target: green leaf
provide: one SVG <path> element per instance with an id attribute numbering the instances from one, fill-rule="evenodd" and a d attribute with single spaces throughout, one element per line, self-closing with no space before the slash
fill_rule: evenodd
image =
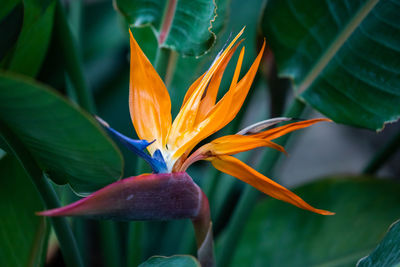
<path id="1" fill-rule="evenodd" d="M 47 235 L 47 224 L 45 218 L 37 216 L 34 213 L 44 209 L 40 197 L 33 184 L 19 163 L 14 157 L 7 155 L 0 160 L 0 170 L 1 174 L 0 185 L 0 230 L 0 266 L 43 266 L 43 256 L 45 252 L 45 247 Z"/>
<path id="2" fill-rule="evenodd" d="M 334 216 L 324 216 L 308 212 L 274 199 L 265 200 L 256 205 L 252 214 L 246 226 L 236 254 L 233 260 L 235 266 L 354 266 L 359 258 L 368 254 L 382 238 L 387 228 L 400 214 L 400 183 L 387 180 L 381 180 L 364 177 L 344 177 L 335 177 L 312 183 L 299 188 L 296 193 L 314 206 L 336 212 Z"/>
<path id="3" fill-rule="evenodd" d="M 123 163 L 121 155 L 115 146 L 92 117 L 63 98 L 54 91 L 26 77 L 8 73 L 0 73 L 0 117 L 14 132 L 31 152 L 41 166 L 49 175 L 51 179 L 60 184 L 69 182 L 75 191 L 81 194 L 85 194 L 98 189 L 114 181 L 120 177 Z"/>
<path id="4" fill-rule="evenodd" d="M 0 36 L 3 36 L 0 40 L 0 68 L 3 68 L 6 63 L 6 59 L 4 59 L 6 55 L 10 52 L 18 38 L 18 36 L 21 30 L 23 21 L 23 4 L 16 1 L 7 1 L 0 11 Z"/>
<path id="5" fill-rule="evenodd" d="M 203 54 L 209 50 L 215 41 L 215 32 L 221 29 L 222 22 L 218 21 L 215 29 L 213 23 L 217 15 L 218 9 L 214 1 L 204 0 L 171 0 L 167 1 L 157 0 L 141 0 L 137 1 L 123 0 L 114 0 L 115 5 L 131 26 L 138 27 L 151 25 L 154 32 L 159 42 L 160 47 L 167 47 L 185 55 L 194 56 L 198 56 Z M 226 0 L 220 0 L 221 5 L 225 5 Z M 218 13 L 218 16 L 224 17 L 224 14 Z"/>
<path id="6" fill-rule="evenodd" d="M 157 267 L 155 266 L 162 267 L 200 267 L 200 265 L 198 261 L 193 256 L 187 255 L 175 255 L 170 257 L 158 256 L 154 256 L 150 258 L 145 262 L 144 262 L 138 266 L 140 267 Z"/>
<path id="7" fill-rule="evenodd" d="M 0 21 L 4 19 L 4 17 L 8 15 L 21 1 L 9 0 L 3 0 L 2 3 L 2 8 L 0 10 Z"/>
<path id="8" fill-rule="evenodd" d="M 326 1 L 314 0 L 310 1 L 290 0 L 285 1 L 273 0 L 268 2 L 262 20 L 263 33 L 275 54 L 280 75 L 292 78 L 296 95 L 319 111 L 337 122 L 372 129 L 381 129 L 385 123 L 397 120 L 400 116 L 400 66 L 397 61 L 400 56 L 400 4 L 400 0 L 386 1 L 369 0 L 365 1 Z"/>
<path id="9" fill-rule="evenodd" d="M 383 267 L 400 266 L 400 221 L 397 221 L 390 227 L 388 232 L 382 241 L 375 249 L 371 254 L 363 258 L 358 262 L 357 267 Z"/>
<path id="10" fill-rule="evenodd" d="M 56 0 L 23 0 L 24 10 L 24 15 L 22 28 L 14 48 L 7 57 L 6 69 L 30 76 L 36 76 L 43 62 L 49 43 L 53 26 L 53 19 Z"/>

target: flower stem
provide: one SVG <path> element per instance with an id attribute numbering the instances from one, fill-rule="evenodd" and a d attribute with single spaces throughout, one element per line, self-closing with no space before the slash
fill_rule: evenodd
<path id="1" fill-rule="evenodd" d="M 8 147 L 10 152 L 16 157 L 36 187 L 41 197 L 46 209 L 52 209 L 60 206 L 59 200 L 53 188 L 46 178 L 34 159 L 29 152 L 12 132 L 4 123 L 0 122 L 0 137 Z M 63 256 L 66 265 L 72 267 L 79 267 L 84 266 L 74 237 L 66 218 L 62 217 L 51 217 L 50 220 L 57 236 Z"/>
<path id="2" fill-rule="evenodd" d="M 139 266 L 140 263 L 142 259 L 142 254 L 141 237 L 143 229 L 143 222 L 137 221 L 135 222 L 130 222 L 129 224 L 127 250 L 127 262 L 126 266 Z"/>
<path id="3" fill-rule="evenodd" d="M 157 50 L 156 57 L 154 60 L 154 66 L 160 76 L 163 80 L 165 82 L 170 58 L 171 58 L 171 50 L 167 48 L 159 47 Z"/>
<path id="4" fill-rule="evenodd" d="M 246 222 L 252 211 L 252 209 L 255 205 L 260 195 L 260 192 L 247 184 L 241 196 L 237 206 L 224 232 L 217 242 L 217 266 L 229 266 L 229 264 L 232 259 L 232 255 L 234 255 L 237 244 L 240 238 Z M 267 150 L 260 164 L 261 173 L 268 175 L 272 172 L 273 168 L 280 157 L 281 153 L 274 150 Z M 305 107 L 304 103 L 296 99 L 295 99 L 284 116 L 287 117 L 300 117 Z M 291 134 L 287 134 L 281 138 L 277 143 L 281 145 L 287 143 L 288 139 Z"/>
<path id="5" fill-rule="evenodd" d="M 54 31 L 56 38 L 57 43 L 60 48 L 65 68 L 74 90 L 74 95 L 76 95 L 76 100 L 79 106 L 91 113 L 95 113 L 95 108 L 92 96 L 88 87 L 88 85 L 83 74 L 83 65 L 82 60 L 79 55 L 77 45 L 70 27 L 67 21 L 65 13 L 61 3 L 58 0 L 56 5 L 55 24 L 55 29 Z"/>
<path id="6" fill-rule="evenodd" d="M 102 252 L 104 262 L 104 266 L 109 267 L 117 267 L 122 266 L 122 261 L 120 243 L 120 238 L 118 238 L 118 233 L 117 229 L 118 225 L 117 222 L 113 221 L 101 220 L 103 221 L 99 221 L 100 231 L 100 240 L 101 246 L 103 253 Z"/>
<path id="7" fill-rule="evenodd" d="M 379 151 L 375 154 L 373 158 L 371 159 L 362 172 L 362 173 L 367 174 L 372 174 L 376 173 L 389 158 L 396 152 L 400 145 L 400 130 L 398 133 L 394 135 L 390 141 Z"/>
<path id="8" fill-rule="evenodd" d="M 211 221 L 209 203 L 206 196 L 203 191 L 202 194 L 201 209 L 198 216 L 192 220 L 192 222 L 195 232 L 197 248 L 197 257 L 202 267 L 215 267 L 214 247 L 212 227 L 212 223 Z"/>
<path id="9" fill-rule="evenodd" d="M 127 249 L 126 253 L 127 257 L 127 266 L 138 266 L 143 258 L 143 251 L 144 251 L 142 242 L 142 235 L 144 235 L 145 226 L 144 223 L 146 222 L 134 221 L 130 221 L 128 227 L 128 237 L 126 249 Z M 137 170 L 135 175 L 139 175 L 148 172 L 149 168 L 148 164 L 141 158 L 139 156 L 136 162 Z"/>

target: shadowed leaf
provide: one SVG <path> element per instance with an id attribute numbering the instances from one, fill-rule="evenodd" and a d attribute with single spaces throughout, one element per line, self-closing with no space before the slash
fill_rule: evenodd
<path id="1" fill-rule="evenodd" d="M 400 221 L 396 221 L 390 228 L 384 238 L 371 254 L 363 258 L 358 262 L 357 267 L 383 267 L 400 266 Z"/>
<path id="2" fill-rule="evenodd" d="M 0 186 L 0 266 L 43 266 L 43 254 L 45 250 L 44 246 L 46 242 L 47 228 L 46 220 L 35 215 L 34 212 L 43 209 L 42 202 L 36 189 L 17 160 L 11 156 L 7 155 L 0 159 L 0 174 L 1 172 Z"/>
<path id="3" fill-rule="evenodd" d="M 187 255 L 177 255 L 169 257 L 159 256 L 154 256 L 150 258 L 145 262 L 144 262 L 138 266 L 141 267 L 200 267 L 200 263 L 193 256 Z"/>
<path id="4" fill-rule="evenodd" d="M 387 180 L 381 180 L 364 177 L 353 177 L 339 176 L 305 185 L 293 192 L 306 196 L 306 200 L 313 204 L 317 204 L 337 213 L 333 216 L 322 216 L 308 213 L 272 199 L 260 202 L 255 208 L 246 226 L 236 254 L 232 261 L 234 266 L 302 266 L 354 266 L 359 259 L 369 253 L 383 237 L 388 227 L 400 214 L 400 183 Z"/>
<path id="5" fill-rule="evenodd" d="M 14 48 L 8 52 L 5 68 L 11 71 L 16 72 L 30 76 L 35 76 L 39 71 L 45 56 L 50 41 L 53 24 L 53 20 L 56 0 L 26 0 L 21 3 L 23 3 L 23 21 L 22 28 Z"/>
<path id="6" fill-rule="evenodd" d="M 115 146 L 92 117 L 69 102 L 52 90 L 28 78 L 8 73 L 0 73 L 0 119 L 9 126 L 31 152 L 43 168 L 55 182 L 63 184 L 68 182 L 76 192 L 84 194 L 93 191 L 113 182 L 121 176 L 122 158 Z"/>
<path id="7" fill-rule="evenodd" d="M 185 55 L 196 56 L 202 55 L 211 48 L 215 41 L 215 34 L 221 29 L 225 10 L 226 0 L 217 1 L 217 5 L 214 1 L 204 0 L 171 0 L 167 1 L 155 0 L 142 0 L 133 2 L 128 0 L 114 0 L 115 5 L 120 12 L 132 26 L 139 27 L 147 25 L 151 25 L 156 35 L 161 47 L 167 47 Z M 218 12 L 218 21 L 213 24 Z M 219 9 L 216 5 L 221 6 Z"/>
<path id="8" fill-rule="evenodd" d="M 382 128 L 385 123 L 397 120 L 400 116 L 399 104 L 400 100 L 400 65 L 398 59 L 400 55 L 400 43 L 398 37 L 400 33 L 400 0 L 386 1 L 371 0 L 365 1 L 323 1 L 317 0 L 307 1 L 291 0 L 285 1 L 273 0 L 268 2 L 262 18 L 261 27 L 276 57 L 279 74 L 293 79 L 295 94 L 306 102 L 335 121 L 347 124 L 376 130 Z"/>

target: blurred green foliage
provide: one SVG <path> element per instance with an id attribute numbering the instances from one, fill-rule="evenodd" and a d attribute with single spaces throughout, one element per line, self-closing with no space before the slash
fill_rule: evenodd
<path id="1" fill-rule="evenodd" d="M 18 161 L 12 155 L 7 155 L 0 159 L 0 168 L 2 177 L 0 180 L 1 195 L 0 196 L 0 212 L 1 216 L 0 225 L 1 230 L 0 235 L 0 266 L 39 266 L 43 265 L 45 259 L 48 234 L 48 223 L 45 218 L 36 216 L 35 212 L 43 210 L 44 206 L 41 201 L 40 197 L 34 186 Z"/>
<path id="2" fill-rule="evenodd" d="M 153 65 L 160 61 L 160 48 L 167 48 L 165 81 L 172 99 L 172 116 L 177 114 L 187 89 L 209 66 L 221 49 L 244 25 L 246 53 L 242 69 L 242 76 L 256 57 L 262 38 L 266 38 L 268 50 L 247 101 L 235 120 L 219 133 L 233 134 L 246 123 L 268 118 L 271 114 L 280 115 L 288 103 L 297 98 L 337 122 L 375 130 L 399 118 L 400 88 L 400 2 L 369 0 L 359 1 L 241 0 L 159 0 L 64 0 L 4 0 L 0 10 L 0 123 L 7 125 L 50 179 L 65 185 L 57 187 L 59 197 L 73 195 L 67 201 L 78 198 L 71 192 L 87 193 L 112 182 L 116 179 L 140 174 L 143 170 L 141 161 L 124 147 L 108 138 L 89 113 L 95 113 L 124 135 L 136 138 L 128 107 L 129 69 L 129 28 Z M 399 218 L 399 182 L 383 181 L 376 177 L 362 178 L 342 176 L 318 182 L 314 181 L 295 191 L 316 206 L 338 212 L 334 217 L 321 217 L 255 194 L 249 199 L 243 184 L 200 163 L 188 170 L 208 195 L 214 220 L 215 237 L 219 245 L 229 247 L 230 259 L 222 259 L 222 265 L 243 266 L 312 266 L 328 262 L 333 266 L 353 266 L 360 258 L 369 254 L 360 264 L 383 262 L 389 266 L 399 262 L 387 260 L 399 256 L 389 243 L 400 242 L 396 223 L 373 253 L 389 224 Z M 148 258 L 153 255 L 195 254 L 194 234 L 189 221 L 117 223 L 72 219 L 70 225 L 87 266 L 135 266 L 144 261 L 143 266 L 198 266 L 194 258 L 186 256 Z M 24 167 L 7 152 L 0 160 L 1 184 L 1 223 L 0 266 L 43 265 L 48 233 L 45 222 L 32 214 L 44 207 L 36 189 L 24 174 Z M 257 164 L 270 175 L 279 158 L 270 153 L 263 157 L 257 152 L 243 155 L 252 165 Z M 227 91 L 237 59 L 235 54 L 222 80 L 219 96 Z M 226 235 L 234 236 L 240 243 L 226 244 Z M 399 142 L 393 142 L 394 146 L 381 165 L 395 152 Z M 171 16 L 167 15 L 167 6 L 177 8 Z M 302 116 L 304 105 L 293 115 Z M 295 93 L 286 95 L 292 86 Z M 165 39 L 160 38 L 160 32 L 166 33 Z M 331 136 L 326 136 L 326 142 L 332 142 Z M 170 23 L 170 30 L 162 31 Z M 244 225 L 238 229 L 230 225 Z M 56 247 L 53 239 L 49 246 Z M 240 214 L 251 214 L 249 218 Z"/>

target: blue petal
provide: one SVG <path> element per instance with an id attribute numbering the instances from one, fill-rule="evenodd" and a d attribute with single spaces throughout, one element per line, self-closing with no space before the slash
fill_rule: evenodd
<path id="1" fill-rule="evenodd" d="M 96 118 L 108 132 L 110 134 L 120 141 L 124 145 L 130 150 L 137 154 L 139 156 L 143 158 L 151 167 L 154 173 L 163 173 L 167 172 L 166 164 L 162 155 L 160 151 L 156 150 L 153 157 L 146 153 L 144 150 L 156 140 L 149 142 L 146 140 L 138 140 L 132 139 L 120 133 L 112 128 L 104 121 L 101 118 L 97 117 Z"/>
<path id="2" fill-rule="evenodd" d="M 154 152 L 153 157 L 153 159 L 156 163 L 157 167 L 159 171 L 159 173 L 166 173 L 167 171 L 167 166 L 165 161 L 160 150 L 158 149 Z"/>

